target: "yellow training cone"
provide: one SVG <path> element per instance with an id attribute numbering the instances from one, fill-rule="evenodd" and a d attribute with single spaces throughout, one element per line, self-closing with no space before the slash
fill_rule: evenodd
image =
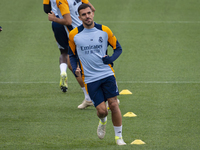
<path id="1" fill-rule="evenodd" d="M 139 139 L 134 140 L 131 144 L 135 144 L 138 145 L 146 144 L 146 143 Z"/>
<path id="2" fill-rule="evenodd" d="M 123 90 L 118 94 L 131 94 L 133 93 L 126 89 L 124 90 Z"/>
<path id="3" fill-rule="evenodd" d="M 137 115 L 132 112 L 128 112 L 122 116 L 126 117 L 136 117 Z"/>

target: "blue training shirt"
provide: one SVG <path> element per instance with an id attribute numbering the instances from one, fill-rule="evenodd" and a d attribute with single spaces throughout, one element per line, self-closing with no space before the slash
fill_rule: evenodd
<path id="1" fill-rule="evenodd" d="M 83 25 L 77 27 L 70 32 L 69 37 L 69 43 L 70 51 L 69 49 L 70 61 L 74 74 L 77 67 L 77 55 L 79 57 L 82 73 L 82 77 L 83 81 L 87 84 L 107 77 L 113 75 L 114 75 L 114 69 L 113 69 L 111 64 L 104 64 L 102 59 L 106 54 L 107 56 L 107 49 L 108 45 L 111 45 L 113 49 L 115 54 L 114 59 L 115 60 L 121 54 L 122 50 L 122 49 L 119 43 L 116 38 L 113 34 L 111 30 L 106 26 L 98 24 L 96 24 L 96 22 L 94 27 L 90 29 L 84 28 Z M 116 50 L 117 52 L 116 54 L 115 52 Z"/>

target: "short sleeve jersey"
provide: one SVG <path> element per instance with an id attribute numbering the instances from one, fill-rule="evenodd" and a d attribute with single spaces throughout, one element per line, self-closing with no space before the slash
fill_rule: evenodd
<path id="1" fill-rule="evenodd" d="M 83 27 L 83 25 L 80 26 L 72 30 L 69 35 L 69 42 L 70 50 L 72 51 L 73 55 L 78 55 L 80 62 L 82 71 L 82 75 L 83 81 L 87 84 L 104 78 L 109 76 L 114 75 L 114 71 L 110 64 L 103 64 L 102 57 L 106 56 L 108 44 L 112 46 L 114 50 L 115 50 L 119 43 L 118 43 L 116 38 L 113 34 L 111 30 L 106 26 L 98 24 L 95 23 L 95 27 L 91 29 L 87 29 Z"/>

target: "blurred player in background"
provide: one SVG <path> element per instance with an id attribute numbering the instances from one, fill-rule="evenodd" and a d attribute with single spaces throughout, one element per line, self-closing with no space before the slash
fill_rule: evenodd
<path id="1" fill-rule="evenodd" d="M 60 51 L 59 64 L 60 62 L 60 87 L 63 92 L 66 92 L 68 88 L 67 81 L 67 71 L 68 65 L 70 69 L 69 60 L 67 60 L 68 48 L 68 43 L 66 41 L 68 40 L 68 36 L 66 31 L 65 30 L 64 26 L 58 23 L 52 21 L 52 29 L 54 33 L 54 36 L 56 40 L 58 47 Z M 54 0 L 43 0 L 43 4 L 45 13 L 50 13 L 52 11 L 58 18 L 58 15 L 56 3 Z"/>
<path id="2" fill-rule="evenodd" d="M 72 70 L 71 67 L 68 54 L 68 47 L 69 49 L 68 42 L 68 35 L 69 31 L 73 29 L 75 25 L 79 26 L 82 22 L 79 20 L 77 20 L 78 16 L 77 15 L 77 9 L 83 2 L 91 5 L 92 6 L 94 11 L 95 11 L 94 7 L 90 4 L 88 0 L 59 0 L 43 0 L 44 11 L 48 14 L 48 17 L 49 21 L 52 21 L 52 27 L 57 44 L 61 54 L 60 57 L 60 73 L 61 77 L 60 82 L 60 87 L 63 92 L 66 92 L 68 88 L 67 81 L 67 68 L 69 67 L 70 70 Z M 76 78 L 84 93 L 85 97 L 85 98 L 82 104 L 78 106 L 79 109 L 83 109 L 89 106 L 93 106 L 93 104 L 90 98 L 85 89 L 85 87 L 81 77 L 77 77 L 76 75 Z"/>
<path id="3" fill-rule="evenodd" d="M 118 105 L 117 99 L 117 95 L 119 95 L 118 88 L 116 82 L 114 71 L 112 67 L 113 62 L 121 55 L 122 51 L 121 46 L 116 38 L 112 32 L 109 28 L 103 25 L 97 24 L 93 21 L 94 13 L 90 5 L 84 4 L 79 6 L 78 11 L 80 20 L 84 23 L 72 30 L 69 34 L 69 43 L 70 51 L 69 49 L 70 60 L 73 72 L 76 76 L 81 76 L 81 71 L 84 82 L 87 90 L 95 106 L 97 111 L 97 115 L 100 120 L 97 129 L 97 134 L 100 139 L 104 138 L 106 132 L 106 128 L 108 111 L 105 102 L 108 101 L 109 107 L 111 111 L 112 121 L 114 127 L 115 135 L 115 140 L 117 145 L 126 145 L 122 137 L 122 119 L 121 112 Z M 114 51 L 112 56 L 107 56 L 107 49 L 108 45 L 111 45 Z M 77 64 L 76 59 L 78 55 L 80 62 L 80 68 Z"/>

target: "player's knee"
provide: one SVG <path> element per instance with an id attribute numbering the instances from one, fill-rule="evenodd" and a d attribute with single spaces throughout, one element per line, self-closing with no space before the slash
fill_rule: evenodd
<path id="1" fill-rule="evenodd" d="M 118 102 L 116 101 L 109 103 L 109 107 L 112 112 L 119 110 L 118 109 Z"/>
<path id="2" fill-rule="evenodd" d="M 98 116 L 101 118 L 103 118 L 107 116 L 108 115 L 108 111 L 105 109 L 100 109 L 102 110 L 98 110 Z"/>

